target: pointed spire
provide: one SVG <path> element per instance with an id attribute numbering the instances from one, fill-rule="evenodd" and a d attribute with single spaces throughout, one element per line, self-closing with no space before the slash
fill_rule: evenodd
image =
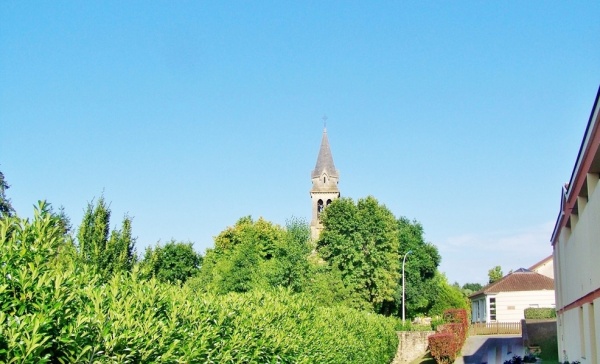
<path id="1" fill-rule="evenodd" d="M 324 128 L 323 133 L 321 144 L 315 168 L 312 173 L 312 178 L 316 178 L 320 177 L 323 172 L 327 173 L 330 177 L 338 177 L 338 173 L 336 169 L 334 164 L 333 159 L 328 140 L 326 128 Z"/>

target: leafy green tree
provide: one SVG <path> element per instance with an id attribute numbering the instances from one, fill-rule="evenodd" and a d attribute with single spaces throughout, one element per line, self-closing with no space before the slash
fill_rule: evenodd
<path id="1" fill-rule="evenodd" d="M 446 277 L 443 273 L 437 273 L 434 278 L 434 289 L 432 297 L 431 307 L 428 313 L 431 316 L 440 316 L 446 309 L 461 308 L 468 309 L 469 307 L 468 299 L 463 294 L 460 288 L 450 284 L 449 283 Z"/>
<path id="2" fill-rule="evenodd" d="M 360 298 L 357 306 L 364 308 L 370 307 L 377 311 L 387 302 L 394 300 L 394 295 L 397 290 L 399 277 L 399 256 L 398 231 L 395 217 L 384 205 L 380 205 L 374 197 L 370 196 L 364 199 L 359 199 L 357 203 L 348 198 L 337 199 L 324 211 L 321 217 L 324 228 L 317 243 L 317 250 L 319 254 L 326 262 L 340 271 L 344 285 Z"/>
<path id="3" fill-rule="evenodd" d="M 162 282 L 175 283 L 184 283 L 190 278 L 196 275 L 199 271 L 202 258 L 200 254 L 195 252 L 191 242 L 185 243 L 172 240 L 163 246 L 147 247 L 144 258 L 140 264 L 141 275 L 146 278 L 155 277 Z"/>
<path id="4" fill-rule="evenodd" d="M 61 205 L 57 213 L 56 214 L 59 219 L 60 225 L 62 230 L 64 234 L 68 234 L 71 232 L 72 228 L 71 220 L 65 211 L 64 206 Z"/>
<path id="5" fill-rule="evenodd" d="M 6 190 L 10 188 L 6 181 L 2 172 L 0 170 L 0 218 L 13 216 L 15 212 L 11 204 L 10 199 L 7 198 L 5 194 Z"/>
<path id="6" fill-rule="evenodd" d="M 293 217 L 286 221 L 285 234 L 284 238 L 277 246 L 276 259 L 270 260 L 270 264 L 266 264 L 265 268 L 271 271 L 270 275 L 270 286 L 278 286 L 289 287 L 295 292 L 299 292 L 303 290 L 307 282 L 308 277 L 307 273 L 310 269 L 308 256 L 311 252 L 310 239 L 310 228 L 306 220 Z"/>
<path id="7" fill-rule="evenodd" d="M 480 290 L 484 287 L 481 284 L 477 283 L 465 283 L 462 287 L 463 290 L 470 290 L 473 292 L 475 292 Z"/>
<path id="8" fill-rule="evenodd" d="M 306 296 L 311 298 L 318 306 L 334 307 L 340 305 L 351 307 L 361 306 L 362 302 L 359 296 L 344 285 L 341 272 L 336 267 L 325 264 L 321 262 L 314 261 L 310 263 L 310 268 L 307 272 L 307 281 L 302 291 Z"/>
<path id="9" fill-rule="evenodd" d="M 482 289 L 483 287 L 481 284 L 477 283 L 467 283 L 460 287 L 461 291 L 465 297 L 468 297 L 474 293 Z"/>
<path id="10" fill-rule="evenodd" d="M 438 291 L 438 285 L 434 279 L 437 273 L 437 269 L 441 261 L 441 257 L 436 247 L 432 244 L 424 240 L 424 230 L 422 225 L 416 221 L 410 221 L 407 217 L 402 217 L 397 220 L 398 230 L 398 236 L 400 256 L 404 258 L 405 254 L 410 251 L 406 259 L 405 268 L 405 291 L 406 313 L 408 317 L 414 317 L 418 315 L 424 315 L 428 314 L 432 307 Z M 400 283 L 396 293 L 393 307 L 389 311 L 401 316 L 401 296 L 402 288 Z"/>
<path id="11" fill-rule="evenodd" d="M 135 254 L 134 249 L 135 241 L 132 237 L 131 224 L 131 218 L 126 215 L 123 219 L 122 228 L 110 231 L 110 220 L 111 212 L 102 195 L 96 204 L 89 203 L 77 233 L 78 249 L 80 257 L 85 263 L 90 265 L 96 273 L 100 274 L 103 278 L 108 278 L 116 272 L 123 271 L 131 271 L 135 258 Z"/>
<path id="12" fill-rule="evenodd" d="M 308 269 L 308 256 L 310 249 L 308 244 L 310 233 L 308 226 L 305 222 L 295 219 L 288 221 L 287 229 L 269 222 L 261 218 L 255 221 L 248 215 L 238 220 L 235 225 L 226 229 L 215 238 L 215 248 L 207 250 L 199 276 L 194 285 L 205 287 L 206 290 L 219 293 L 236 292 L 245 292 L 258 288 L 288 287 L 295 291 L 300 291 L 304 285 L 305 275 Z"/>
<path id="13" fill-rule="evenodd" d="M 499 280 L 503 277 L 503 273 L 501 267 L 502 266 L 495 266 L 488 271 L 489 282 L 490 284 L 495 282 Z"/>

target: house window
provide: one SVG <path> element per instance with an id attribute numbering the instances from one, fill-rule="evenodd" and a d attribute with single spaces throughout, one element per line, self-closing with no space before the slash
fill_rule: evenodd
<path id="1" fill-rule="evenodd" d="M 490 321 L 496 321 L 496 299 L 495 297 L 491 297 L 490 300 Z"/>

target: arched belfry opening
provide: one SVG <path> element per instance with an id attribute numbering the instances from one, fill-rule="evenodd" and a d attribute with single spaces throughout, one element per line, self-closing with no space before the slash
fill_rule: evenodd
<path id="1" fill-rule="evenodd" d="M 321 213 L 336 199 L 340 197 L 340 193 L 338 188 L 339 174 L 334 164 L 326 129 L 324 129 L 316 164 L 314 169 L 311 174 L 312 186 L 310 193 L 312 203 L 311 236 L 313 240 L 317 240 L 323 227 L 321 220 Z"/>

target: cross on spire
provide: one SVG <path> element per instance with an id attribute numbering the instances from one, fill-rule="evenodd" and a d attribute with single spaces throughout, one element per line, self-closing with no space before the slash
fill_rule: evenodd
<path id="1" fill-rule="evenodd" d="M 328 118 L 325 114 L 322 118 L 322 119 L 324 123 L 324 128 L 326 128 L 326 122 L 328 119 Z"/>

